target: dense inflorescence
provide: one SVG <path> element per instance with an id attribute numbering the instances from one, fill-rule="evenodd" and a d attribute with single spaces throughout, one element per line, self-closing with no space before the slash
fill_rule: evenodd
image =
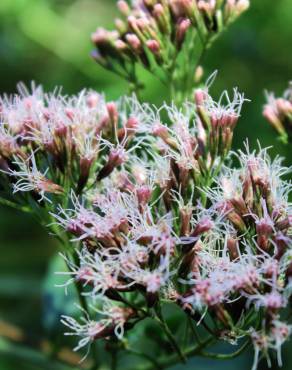
<path id="1" fill-rule="evenodd" d="M 282 97 L 277 97 L 272 93 L 267 93 L 267 102 L 264 107 L 263 114 L 264 116 L 271 125 L 278 133 L 283 141 L 286 142 L 291 139 L 292 135 L 292 83 L 290 82 L 288 89 L 284 93 Z"/>
<path id="2" fill-rule="evenodd" d="M 71 330 L 66 334 L 81 336 L 76 350 L 88 345 L 97 339 L 117 338 L 124 341 L 128 332 L 146 318 L 153 318 L 164 330 L 181 358 L 185 356 L 181 343 L 177 346 L 163 317 L 164 306 L 175 305 L 190 321 L 204 325 L 212 335 L 212 340 L 225 340 L 234 345 L 243 338 L 253 343 L 255 350 L 255 369 L 261 352 L 269 359 L 270 350 L 276 350 L 281 365 L 281 347 L 290 335 L 291 327 L 282 313 L 289 305 L 291 293 L 292 260 L 291 245 L 292 208 L 289 199 L 291 184 L 285 179 L 290 169 L 283 166 L 281 158 L 271 160 L 266 150 L 250 151 L 247 144 L 245 150 L 237 153 L 230 152 L 233 135 L 245 97 L 235 89 L 231 98 L 225 90 L 217 102 L 212 99 L 207 86 L 196 90 L 193 101 L 187 102 L 180 108 L 165 104 L 158 109 L 146 103 L 140 104 L 135 96 L 123 98 L 116 102 L 106 102 L 105 97 L 92 91 L 83 91 L 75 97 L 64 96 L 58 91 L 48 94 L 38 87 L 31 93 L 21 85 L 21 95 L 1 98 L 1 139 L 0 143 L 1 165 L 1 186 L 7 197 L 10 187 L 15 194 L 14 201 L 25 208 L 28 204 L 49 223 L 49 228 L 63 240 L 70 240 L 75 247 L 65 249 L 63 256 L 69 268 L 67 285 L 78 284 L 83 300 L 91 305 L 82 308 L 84 316 L 80 320 L 64 315 L 61 322 Z"/>
<path id="3" fill-rule="evenodd" d="M 231 152 L 233 137 L 245 98 L 236 88 L 231 95 L 226 91 L 215 101 L 208 91 L 217 73 L 202 86 L 203 69 L 201 63 L 204 53 L 223 30 L 249 7 L 249 0 L 138 0 L 133 2 L 117 1 L 122 18 L 116 20 L 114 32 L 99 28 L 91 36 L 97 50 L 92 54 L 99 64 L 125 78 L 129 83 L 130 91 L 140 94 L 143 86 L 138 78 L 137 67 L 141 65 L 169 88 L 171 101 L 158 108 L 140 101 L 135 94 L 108 103 L 104 95 L 85 89 L 75 96 L 64 96 L 59 88 L 49 94 L 33 84 L 31 91 L 19 84 L 19 95 L 0 97 L 0 199 L 2 203 L 34 214 L 60 242 L 67 271 L 58 271 L 66 292 L 72 294 L 71 285 L 75 287 L 74 296 L 79 300 L 80 318 L 65 312 L 61 319 L 68 336 L 77 336 L 76 351 L 87 347 L 85 358 L 94 342 L 104 340 L 115 364 L 115 356 L 123 349 L 145 358 L 154 365 L 144 369 L 165 368 L 194 355 L 221 358 L 230 358 L 239 354 L 251 343 L 255 352 L 253 370 L 262 356 L 272 365 L 271 354 L 275 351 L 278 363 L 282 365 L 281 348 L 291 334 L 292 254 L 292 216 L 290 168 L 284 166 L 282 158 L 270 159 L 267 149 L 250 150 L 247 141 L 242 151 Z M 285 142 L 291 136 L 292 112 L 292 94 L 290 86 L 281 99 L 269 93 L 263 114 Z M 159 341 L 159 362 L 149 354 L 131 350 L 132 341 L 137 346 L 136 325 L 145 328 L 151 323 L 160 328 Z M 233 353 L 206 352 L 207 347 L 214 346 L 224 340 L 237 348 Z M 166 317 L 173 310 L 180 316 L 174 334 Z"/>
<path id="4" fill-rule="evenodd" d="M 96 47 L 92 55 L 97 62 L 105 68 L 119 74 L 138 88 L 140 87 L 137 79 L 136 68 L 139 64 L 177 92 L 181 92 L 186 96 L 192 89 L 195 80 L 200 74 L 195 73 L 204 52 L 225 28 L 236 19 L 249 7 L 249 0 L 211 0 L 206 1 L 188 0 L 142 0 L 132 1 L 131 5 L 122 0 L 117 2 L 121 17 L 115 20 L 115 28 L 112 32 L 100 27 L 92 34 L 92 40 Z"/>

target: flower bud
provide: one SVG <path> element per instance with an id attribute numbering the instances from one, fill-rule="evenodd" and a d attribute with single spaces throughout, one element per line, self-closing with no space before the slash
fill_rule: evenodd
<path id="1" fill-rule="evenodd" d="M 126 154 L 124 150 L 122 149 L 112 149 L 109 154 L 108 161 L 100 171 L 97 176 L 97 181 L 99 181 L 106 177 L 110 175 L 114 169 L 124 163 L 126 159 Z"/>
<path id="2" fill-rule="evenodd" d="M 208 232 L 209 231 L 214 227 L 214 223 L 213 222 L 210 218 L 206 217 L 200 220 L 193 231 L 191 233 L 191 237 L 196 237 Z"/>
<path id="3" fill-rule="evenodd" d="M 176 33 L 176 41 L 178 49 L 180 49 L 185 39 L 185 38 L 187 31 L 191 25 L 191 23 L 189 19 L 182 19 L 177 26 Z"/>
<path id="4" fill-rule="evenodd" d="M 63 194 L 64 190 L 63 189 L 60 185 L 56 184 L 52 181 L 48 179 L 44 178 L 38 181 L 36 185 L 36 191 L 39 192 L 45 192 L 55 194 Z"/>
<path id="5" fill-rule="evenodd" d="M 196 68 L 194 76 L 194 80 L 195 84 L 199 84 L 202 79 L 202 78 L 204 74 L 204 70 L 202 66 L 200 65 Z"/>
<path id="6" fill-rule="evenodd" d="M 242 218 L 234 209 L 233 205 L 228 201 L 218 204 L 218 210 L 222 212 L 229 221 L 233 224 L 235 228 L 242 232 L 243 232 L 246 230 L 246 226 L 243 219 Z"/>
<path id="7" fill-rule="evenodd" d="M 292 227 L 292 214 L 290 215 L 289 215 L 284 219 L 280 221 L 279 220 L 276 224 L 276 228 L 281 231 L 286 230 Z"/>
<path id="8" fill-rule="evenodd" d="M 189 207 L 182 207 L 180 210 L 180 219 L 181 225 L 180 234 L 181 236 L 185 236 L 189 235 L 190 231 L 190 227 L 191 225 L 190 223 L 192 215 L 192 209 Z"/>
<path id="9" fill-rule="evenodd" d="M 114 102 L 110 102 L 108 103 L 107 104 L 107 109 L 109 116 L 110 119 L 112 123 L 116 125 L 118 120 L 118 112 L 116 104 Z"/>
<path id="10" fill-rule="evenodd" d="M 290 238 L 284 235 L 283 233 L 279 232 L 273 237 L 273 242 L 275 243 L 277 251 L 275 256 L 276 260 L 278 260 L 279 261 L 285 253 L 286 252 L 290 242 Z"/>
<path id="11" fill-rule="evenodd" d="M 134 52 L 140 53 L 142 50 L 141 42 L 138 37 L 134 34 L 133 33 L 129 33 L 125 35 L 126 40 Z"/>
<path id="12" fill-rule="evenodd" d="M 286 99 L 280 98 L 276 100 L 276 106 L 280 114 L 284 116 L 292 114 L 292 103 Z"/>
<path id="13" fill-rule="evenodd" d="M 143 185 L 136 189 L 136 193 L 139 204 L 140 205 L 143 207 L 144 206 L 150 201 L 152 195 L 152 191 L 150 187 L 146 185 Z"/>
<path id="14" fill-rule="evenodd" d="M 245 11 L 249 8 L 250 4 L 249 0 L 238 0 L 236 4 L 236 9 L 238 13 L 239 14 L 240 14 Z"/>
<path id="15" fill-rule="evenodd" d="M 146 45 L 151 52 L 156 56 L 159 56 L 161 51 L 159 42 L 157 40 L 151 39 L 146 41 Z"/>
<path id="16" fill-rule="evenodd" d="M 264 107 L 263 114 L 264 118 L 273 126 L 273 128 L 277 130 L 280 135 L 286 135 L 286 132 L 284 127 L 281 121 L 278 117 L 274 110 L 271 106 L 267 105 Z"/>
<path id="17" fill-rule="evenodd" d="M 100 98 L 99 94 L 95 93 L 90 93 L 87 98 L 86 101 L 87 106 L 90 108 L 96 108 L 100 100 Z"/>
<path id="18" fill-rule="evenodd" d="M 89 177 L 90 171 L 92 164 L 94 158 L 83 157 L 80 159 L 80 163 L 79 165 L 80 169 L 80 173 L 77 188 L 77 192 L 78 194 L 82 191 L 85 186 L 87 182 Z"/>
<path id="19" fill-rule="evenodd" d="M 131 11 L 129 6 L 126 1 L 122 0 L 120 0 L 117 2 L 117 6 L 119 10 L 123 15 L 127 17 L 128 16 L 129 16 Z"/>
<path id="20" fill-rule="evenodd" d="M 167 6 L 158 3 L 154 5 L 152 13 L 157 23 L 159 28 L 162 33 L 170 34 L 171 30 L 170 18 L 169 13 Z"/>
<path id="21" fill-rule="evenodd" d="M 229 252 L 229 254 L 231 261 L 236 260 L 239 256 L 238 240 L 232 237 L 229 237 L 227 240 L 227 248 Z"/>
<path id="22" fill-rule="evenodd" d="M 127 31 L 127 24 L 122 20 L 118 18 L 116 19 L 115 20 L 115 26 L 121 36 L 122 35 Z"/>

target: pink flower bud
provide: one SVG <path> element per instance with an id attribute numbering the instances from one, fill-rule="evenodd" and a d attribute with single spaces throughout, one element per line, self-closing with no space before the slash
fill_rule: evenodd
<path id="1" fill-rule="evenodd" d="M 126 40 L 132 49 L 137 52 L 141 51 L 141 42 L 138 37 L 134 34 L 130 34 L 130 33 L 125 36 Z"/>
<path id="2" fill-rule="evenodd" d="M 86 101 L 88 107 L 91 108 L 96 108 L 100 100 L 100 98 L 98 94 L 96 93 L 90 93 L 87 98 Z"/>
<path id="3" fill-rule="evenodd" d="M 80 165 L 80 172 L 77 189 L 77 193 L 80 193 L 83 189 L 85 186 L 87 182 L 89 177 L 90 171 L 94 158 L 88 158 L 84 157 L 80 159 L 79 167 Z"/>
<path id="4" fill-rule="evenodd" d="M 231 237 L 227 239 L 227 247 L 230 257 L 231 260 L 235 260 L 239 257 L 238 240 L 234 238 Z"/>
<path id="5" fill-rule="evenodd" d="M 245 11 L 249 8 L 250 4 L 250 1 L 248 0 L 238 0 L 236 6 L 237 13 L 239 14 Z"/>
<path id="6" fill-rule="evenodd" d="M 97 177 L 97 181 L 99 181 L 106 177 L 110 175 L 115 168 L 119 166 L 126 161 L 127 156 L 125 150 L 120 148 L 116 148 L 118 149 L 112 149 L 109 154 L 108 161 L 100 171 Z"/>
<path id="7" fill-rule="evenodd" d="M 108 41 L 107 30 L 103 28 L 98 28 L 93 34 L 92 32 L 91 38 L 92 42 L 97 45 L 104 43 Z"/>
<path id="8" fill-rule="evenodd" d="M 292 227 L 292 214 L 290 215 L 289 215 L 284 219 L 280 221 L 279 220 L 276 224 L 276 227 L 277 229 L 283 231 L 281 230 L 286 230 Z"/>
<path id="9" fill-rule="evenodd" d="M 153 126 L 153 127 L 152 131 L 154 135 L 159 137 L 164 140 L 167 140 L 169 137 L 169 132 L 167 127 L 159 122 L 156 122 Z"/>
<path id="10" fill-rule="evenodd" d="M 157 56 L 160 54 L 160 50 L 161 51 L 159 42 L 156 40 L 153 39 L 146 41 L 146 45 L 153 54 Z"/>
<path id="11" fill-rule="evenodd" d="M 127 50 L 128 47 L 126 43 L 123 41 L 119 39 L 115 41 L 114 44 L 117 50 L 122 52 L 123 51 Z"/>
<path id="12" fill-rule="evenodd" d="M 122 20 L 118 18 L 116 19 L 115 20 L 115 26 L 120 35 L 123 35 L 127 30 L 127 24 Z"/>
<path id="13" fill-rule="evenodd" d="M 206 217 L 200 220 L 191 234 L 192 237 L 195 237 L 205 233 L 209 231 L 214 227 L 214 223 L 213 222 L 210 218 Z"/>
<path id="14" fill-rule="evenodd" d="M 120 0 L 117 2 L 117 6 L 120 12 L 125 16 L 129 16 L 130 12 L 130 8 L 126 1 L 122 0 Z"/>
<path id="15" fill-rule="evenodd" d="M 137 197 L 139 204 L 143 206 L 147 204 L 150 200 L 152 195 L 152 191 L 150 187 L 146 185 L 142 186 L 140 186 L 136 191 Z"/>
<path id="16" fill-rule="evenodd" d="M 163 6 L 161 5 L 163 4 L 157 3 L 159 4 L 155 4 L 153 10 L 153 14 L 155 18 L 159 18 L 163 16 L 165 11 L 164 10 Z"/>
<path id="17" fill-rule="evenodd" d="M 126 123 L 125 127 L 128 129 L 132 130 L 136 130 L 138 128 L 139 122 L 137 118 L 132 116 L 130 117 L 129 117 Z"/>
<path id="18" fill-rule="evenodd" d="M 178 47 L 182 47 L 181 46 L 184 41 L 185 37 L 187 31 L 191 25 L 191 21 L 188 19 L 184 19 L 180 21 L 177 27 L 176 36 L 176 40 Z"/>
<path id="19" fill-rule="evenodd" d="M 72 109 L 66 108 L 65 111 L 66 116 L 72 121 L 74 120 L 75 114 L 74 110 Z"/>
<path id="20" fill-rule="evenodd" d="M 195 102 L 197 106 L 202 106 L 207 98 L 208 97 L 208 93 L 205 90 L 201 89 L 196 89 L 195 92 L 194 96 Z"/>
<path id="21" fill-rule="evenodd" d="M 38 181 L 36 185 L 36 189 L 34 189 L 38 192 L 44 192 L 56 194 L 61 194 L 63 193 L 63 189 L 60 185 L 56 184 L 52 181 L 48 179 L 44 178 Z"/>
<path id="22" fill-rule="evenodd" d="M 107 108 L 108 114 L 111 122 L 115 127 L 117 124 L 119 115 L 117 107 L 115 102 L 111 102 L 107 103 Z"/>
<path id="23" fill-rule="evenodd" d="M 286 99 L 280 98 L 276 100 L 276 106 L 280 114 L 285 115 L 283 116 L 287 115 L 292 114 L 292 103 Z"/>

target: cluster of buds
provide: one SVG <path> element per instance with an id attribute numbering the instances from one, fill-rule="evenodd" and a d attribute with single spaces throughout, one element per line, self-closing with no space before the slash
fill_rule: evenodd
<path id="1" fill-rule="evenodd" d="M 115 23 L 116 27 L 114 31 L 108 31 L 99 27 L 92 35 L 92 40 L 96 47 L 93 56 L 97 62 L 104 67 L 121 75 L 131 82 L 135 82 L 134 67 L 137 62 L 152 73 L 156 74 L 155 70 L 159 67 L 159 74 L 165 76 L 164 82 L 168 83 L 170 74 L 172 80 L 176 79 L 177 85 L 193 80 L 189 76 L 195 72 L 196 64 L 194 57 L 195 50 L 204 48 L 212 42 L 224 28 L 249 7 L 249 0 L 163 0 L 145 0 L 133 1 L 130 6 L 126 1 L 122 0 L 117 3 L 123 18 L 117 18 Z M 184 86 L 185 90 L 190 86 Z M 176 76 L 171 74 L 175 71 Z"/>
<path id="2" fill-rule="evenodd" d="M 278 133 L 283 141 L 286 142 L 292 138 L 292 83 L 290 83 L 289 88 L 284 92 L 283 97 L 276 98 L 273 93 L 267 95 L 267 102 L 263 110 L 263 114 L 265 118 L 270 124 Z"/>

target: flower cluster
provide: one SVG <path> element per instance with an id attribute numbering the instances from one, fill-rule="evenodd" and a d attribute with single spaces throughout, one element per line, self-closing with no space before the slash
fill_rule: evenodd
<path id="1" fill-rule="evenodd" d="M 74 97 L 62 96 L 59 91 L 46 95 L 39 86 L 30 93 L 22 86 L 20 95 L 1 98 L 1 179 L 4 189 L 9 186 L 20 195 L 19 202 L 34 204 L 48 213 L 51 230 L 62 238 L 62 230 L 75 243 L 76 251 L 68 249 L 64 257 L 70 271 L 62 273 L 70 277 L 64 285 L 76 284 L 80 287 L 81 295 L 90 306 L 82 308 L 84 315 L 80 321 L 64 315 L 62 321 L 71 331 L 66 334 L 80 336 L 76 350 L 102 338 L 122 338 L 132 328 L 147 317 L 153 317 L 165 328 L 160 307 L 165 304 L 174 304 L 190 319 L 208 326 L 207 322 L 214 321 L 214 327 L 207 330 L 218 340 L 225 339 L 233 343 L 245 336 L 254 343 L 255 351 L 255 369 L 260 351 L 268 357 L 270 348 L 277 351 L 279 363 L 281 346 L 289 336 L 291 329 L 282 317 L 282 309 L 288 306 L 291 293 L 292 263 L 291 244 L 292 208 L 288 198 L 292 186 L 284 179 L 290 169 L 283 166 L 280 158 L 270 159 L 266 149 L 250 152 L 246 144 L 246 151 L 230 154 L 233 133 L 239 119 L 244 97 L 235 88 L 232 99 L 225 90 L 216 103 L 211 96 L 207 87 L 195 90 L 194 101 L 185 103 L 181 108 L 165 104 L 158 109 L 145 103 L 140 104 L 134 96 L 107 103 L 104 97 L 92 91 L 84 91 Z M 233 169 L 232 160 L 239 163 Z"/>
<path id="2" fill-rule="evenodd" d="M 177 176 L 178 188 L 172 183 L 166 202 L 164 188 L 156 181 L 155 164 L 150 172 L 141 161 L 139 176 L 135 167 L 122 175 L 122 183 L 114 173 L 96 192 L 88 194 L 90 201 L 85 208 L 72 194 L 72 209 L 59 209 L 56 219 L 74 238 L 82 241 L 83 247 L 78 254 L 78 263 L 67 260 L 71 273 L 66 286 L 76 281 L 82 286 L 83 295 L 93 302 L 105 302 L 106 308 L 100 311 L 105 315 L 111 316 L 108 306 L 114 302 L 119 313 L 119 320 L 113 318 L 105 323 L 91 320 L 90 315 L 83 324 L 69 318 L 65 318 L 65 324 L 71 328 L 73 333 L 81 336 L 79 348 L 97 339 L 114 336 L 121 339 L 121 335 L 147 316 L 148 310 L 155 310 L 162 301 L 175 304 L 192 320 L 204 322 L 206 315 L 216 323 L 213 334 L 217 338 L 235 342 L 243 337 L 250 338 L 255 348 L 255 370 L 260 350 L 269 360 L 269 350 L 276 350 L 281 364 L 281 346 L 290 335 L 291 327 L 281 316 L 282 310 L 287 307 L 291 293 L 292 264 L 291 255 L 292 210 L 288 198 L 292 186 L 282 178 L 291 170 L 282 166 L 280 157 L 271 162 L 266 150 L 251 153 L 247 151 L 237 154 L 240 166 L 236 169 L 223 167 L 213 187 L 204 189 L 208 200 L 205 208 L 196 199 L 194 187 Z M 168 164 L 168 179 L 173 178 L 172 165 Z M 172 161 L 171 155 L 165 153 L 165 160 Z M 111 185 L 119 181 L 119 189 Z"/>
<path id="3" fill-rule="evenodd" d="M 32 86 L 32 93 L 23 86 L 19 85 L 20 94 L 11 97 L 5 96 L 0 99 L 0 161 L 2 173 L 11 176 L 11 183 L 15 192 L 26 191 L 35 196 L 40 195 L 41 200 L 45 195 L 48 200 L 52 200 L 53 195 L 68 194 L 72 189 L 79 195 L 86 186 L 90 186 L 107 176 L 117 167 L 121 166 L 135 146 L 139 144 L 139 140 L 129 149 L 130 144 L 135 140 L 134 136 L 139 120 L 143 121 L 144 117 L 137 112 L 137 103 L 135 99 L 121 99 L 118 103 L 106 102 L 103 96 L 93 91 L 82 91 L 76 96 L 64 96 L 57 90 L 51 93 L 44 93 L 41 87 Z"/>
<path id="4" fill-rule="evenodd" d="M 121 75 L 131 82 L 136 84 L 135 65 L 139 64 L 161 79 L 167 84 L 170 80 L 182 90 L 182 83 L 187 91 L 193 84 L 193 78 L 189 76 L 194 73 L 197 65 L 195 53 L 197 49 L 205 49 L 229 23 L 233 22 L 237 17 L 249 7 L 249 0 L 209 0 L 205 1 L 199 0 L 134 0 L 130 6 L 126 1 L 122 0 L 117 3 L 122 17 L 115 20 L 115 31 L 109 31 L 103 28 L 98 28 L 92 35 L 92 40 L 96 47 L 93 57 L 100 65 Z"/>
<path id="5" fill-rule="evenodd" d="M 206 88 L 196 91 L 195 103 L 188 102 L 180 109 L 165 104 L 160 110 L 147 104 L 140 104 L 135 97 L 123 98 L 116 102 L 106 102 L 104 97 L 92 91 L 83 91 L 74 97 L 62 96 L 58 90 L 48 94 L 43 92 L 41 87 L 33 87 L 31 92 L 20 85 L 20 95 L 9 97 L 5 96 L 1 99 L 0 132 L 0 161 L 2 173 L 10 176 L 10 182 L 15 192 L 27 192 L 32 196 L 51 201 L 56 197 L 55 203 L 60 203 L 60 195 L 65 194 L 67 200 L 72 190 L 78 195 L 84 190 L 91 188 L 114 173 L 116 177 L 116 182 L 127 182 L 129 188 L 133 187 L 127 173 L 129 163 L 133 164 L 133 176 L 140 176 L 143 183 L 143 175 L 141 171 L 141 159 L 136 153 L 143 148 L 152 147 L 151 153 L 144 150 L 144 159 L 150 155 L 156 160 L 159 169 L 152 181 L 160 183 L 165 191 L 164 197 L 170 196 L 169 190 L 175 185 L 177 190 L 181 181 L 185 186 L 189 182 L 193 182 L 197 185 L 202 185 L 208 176 L 214 172 L 223 161 L 231 145 L 233 132 L 239 116 L 244 97 L 235 90 L 233 99 L 229 99 L 227 92 L 223 93 L 218 103 L 211 98 Z M 138 191 L 142 204 L 148 196 L 143 184 Z M 165 113 L 168 117 L 166 122 L 162 124 L 162 117 Z M 118 175 L 115 169 L 126 169 Z M 147 164 L 147 172 L 153 172 L 151 168 Z"/>
<path id="6" fill-rule="evenodd" d="M 263 110 L 263 114 L 266 119 L 271 125 L 278 133 L 283 141 L 286 142 L 291 139 L 292 135 L 292 86 L 291 82 L 288 88 L 284 93 L 282 97 L 276 98 L 273 93 L 267 94 L 267 102 Z"/>
<path id="7" fill-rule="evenodd" d="M 128 333 L 138 325 L 156 325 L 160 327 L 159 346 L 165 355 L 158 362 L 147 353 L 140 354 L 158 368 L 166 368 L 195 354 L 216 357 L 222 355 L 204 350 L 222 339 L 233 345 L 244 345 L 224 358 L 238 354 L 250 344 L 254 347 L 254 370 L 262 356 L 272 365 L 271 354 L 276 353 L 278 364 L 282 364 L 281 347 L 290 337 L 292 326 L 289 322 L 292 297 L 292 222 L 291 183 L 286 180 L 292 169 L 284 166 L 281 158 L 270 159 L 267 149 L 250 150 L 247 142 L 243 151 L 231 152 L 233 137 L 246 98 L 235 88 L 230 96 L 226 90 L 215 101 L 209 91 L 216 73 L 203 85 L 201 59 L 205 51 L 224 29 L 249 7 L 249 0 L 133 0 L 129 2 L 122 0 L 117 3 L 121 16 L 115 23 L 115 31 L 98 28 L 91 36 L 96 48 L 93 56 L 98 63 L 129 81 L 130 91 L 139 95 L 142 85 L 137 76 L 137 66 L 141 65 L 169 88 L 172 101 L 159 107 L 140 102 L 135 94 L 108 103 L 103 95 L 86 89 L 74 96 L 63 95 L 60 88 L 48 93 L 33 84 L 31 90 L 19 84 L 19 94 L 0 97 L 0 181 L 1 203 L 34 213 L 60 241 L 67 270 L 58 273 L 64 281 L 60 284 L 67 294 L 73 284 L 82 314 L 79 319 L 64 312 L 60 321 L 66 328 L 65 335 L 79 337 L 75 350 L 87 348 L 86 357 L 93 342 L 104 340 L 112 356 L 115 369 L 116 355 L 121 349 L 130 349 L 130 342 L 140 337 Z M 292 90 L 291 85 L 282 98 L 268 94 L 264 115 L 285 141 L 292 136 Z M 175 310 L 178 314 L 177 333 L 172 332 L 165 314 Z M 185 326 L 183 340 L 180 331 Z"/>

